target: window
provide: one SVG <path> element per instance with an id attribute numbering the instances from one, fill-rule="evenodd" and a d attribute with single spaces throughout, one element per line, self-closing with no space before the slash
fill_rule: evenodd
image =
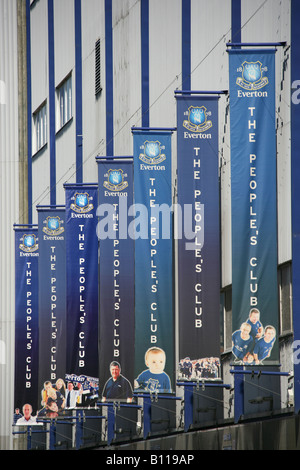
<path id="1" fill-rule="evenodd" d="M 291 265 L 292 264 L 289 263 L 279 266 L 278 277 L 279 275 L 279 294 L 280 328 L 281 334 L 293 331 L 292 330 L 292 294 L 291 271 Z"/>
<path id="2" fill-rule="evenodd" d="M 0 104 L 5 104 L 6 102 L 5 93 L 6 95 L 5 82 L 2 80 L 0 80 Z"/>
<path id="3" fill-rule="evenodd" d="M 0 340 L 0 363 L 1 365 L 5 365 L 6 363 L 6 350 L 4 341 Z"/>
<path id="4" fill-rule="evenodd" d="M 38 152 L 47 142 L 47 105 L 45 101 L 33 115 L 33 153 Z"/>
<path id="5" fill-rule="evenodd" d="M 102 90 L 101 83 L 101 56 L 100 43 L 100 39 L 98 39 L 95 44 L 95 93 L 96 97 Z"/>
<path id="6" fill-rule="evenodd" d="M 231 350 L 232 346 L 232 289 L 230 285 L 229 287 L 224 289 L 222 297 L 223 308 L 224 322 L 224 348 L 225 352 Z"/>
<path id="7" fill-rule="evenodd" d="M 72 77 L 71 75 L 66 79 L 58 86 L 56 90 L 57 110 L 56 117 L 57 115 L 56 129 L 57 131 L 63 127 L 72 117 Z"/>

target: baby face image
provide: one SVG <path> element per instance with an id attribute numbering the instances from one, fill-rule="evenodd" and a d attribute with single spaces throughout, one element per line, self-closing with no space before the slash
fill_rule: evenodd
<path id="1" fill-rule="evenodd" d="M 154 374 L 158 374 L 163 372 L 165 367 L 165 355 L 163 352 L 157 351 L 159 352 L 149 352 L 147 356 L 146 363 L 147 367 L 149 368 L 150 372 Z"/>

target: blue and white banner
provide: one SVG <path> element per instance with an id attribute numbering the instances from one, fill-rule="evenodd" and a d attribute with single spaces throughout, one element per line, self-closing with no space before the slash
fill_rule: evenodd
<path id="1" fill-rule="evenodd" d="M 135 219 L 135 323 L 136 327 L 135 336 L 135 389 L 153 392 L 170 392 L 174 386 L 174 341 L 175 337 L 174 328 L 173 249 L 173 230 L 171 156 L 171 132 L 134 131 L 134 197 Z"/>
<path id="2" fill-rule="evenodd" d="M 99 240 L 99 334 L 100 384 L 103 401 L 112 399 L 132 401 L 133 393 L 134 371 L 134 263 L 134 238 L 128 234 L 128 227 L 132 222 L 132 217 L 127 216 L 133 203 L 133 158 L 118 158 L 97 158 L 98 170 L 99 204 L 97 214 L 99 218 L 97 233 Z M 117 380 L 113 382 L 112 377 Z M 114 382 L 117 386 L 112 386 Z"/>
<path id="3" fill-rule="evenodd" d="M 96 214 L 98 197 L 98 186 L 93 184 L 73 184 L 65 184 L 66 202 L 66 216 L 65 220 L 66 240 L 66 267 L 67 301 L 66 305 L 67 315 L 67 357 L 66 374 L 85 375 L 96 378 L 98 374 L 98 241 L 96 232 L 97 224 Z"/>
<path id="4" fill-rule="evenodd" d="M 57 379 L 64 379 L 66 371 L 66 259 L 65 236 L 65 211 L 64 207 L 37 206 L 38 218 L 39 252 L 39 364 L 39 387 L 41 392 L 46 381 L 50 381 L 55 386 Z"/>
<path id="5" fill-rule="evenodd" d="M 38 229 L 31 226 L 15 226 L 15 333 L 15 377 L 14 400 L 14 407 L 19 409 L 22 414 L 22 406 L 29 403 L 33 409 L 33 414 L 35 415 L 40 404 L 39 400 L 38 379 L 38 356 L 39 342 L 38 319 L 38 272 L 39 248 Z"/>
<path id="6" fill-rule="evenodd" d="M 275 50 L 249 50 L 237 49 L 229 51 L 230 83 L 231 167 L 232 215 L 232 302 L 233 356 L 236 362 L 248 364 L 262 364 L 278 361 L 278 301 L 277 278 L 277 203 L 275 105 Z"/>
<path id="7" fill-rule="evenodd" d="M 219 183 L 218 170 L 219 166 L 218 149 L 218 96 L 208 95 L 176 95 L 177 101 L 177 163 L 178 197 L 177 215 L 178 221 L 178 251 L 179 353 L 179 370 L 178 377 L 182 380 L 215 379 L 220 377 L 220 270 Z"/>

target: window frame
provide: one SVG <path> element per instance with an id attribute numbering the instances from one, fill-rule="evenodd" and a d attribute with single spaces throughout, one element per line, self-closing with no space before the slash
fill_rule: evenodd
<path id="1" fill-rule="evenodd" d="M 59 84 L 56 88 L 56 132 L 58 132 L 64 127 L 72 120 L 73 116 L 73 92 L 72 73 L 69 73 Z"/>
<path id="2" fill-rule="evenodd" d="M 232 285 L 228 285 L 222 289 L 222 299 L 223 321 L 223 343 L 224 353 L 229 353 L 232 349 Z"/>
<path id="3" fill-rule="evenodd" d="M 46 146 L 48 142 L 48 122 L 47 103 L 47 99 L 32 113 L 33 125 L 33 138 L 32 142 L 33 146 L 33 155 L 39 152 L 42 148 Z"/>
<path id="4" fill-rule="evenodd" d="M 291 262 L 287 262 L 282 264 L 278 266 L 278 291 L 279 309 L 280 331 L 280 335 L 285 336 L 283 335 L 290 334 L 293 330 L 293 321 L 292 298 L 292 269 Z"/>
<path id="5" fill-rule="evenodd" d="M 97 97 L 101 94 L 102 90 L 101 81 L 101 41 L 99 37 L 95 43 L 95 96 Z"/>

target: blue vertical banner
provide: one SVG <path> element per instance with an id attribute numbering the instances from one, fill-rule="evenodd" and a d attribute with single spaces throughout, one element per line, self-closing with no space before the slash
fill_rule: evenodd
<path id="1" fill-rule="evenodd" d="M 200 378 L 215 379 L 220 378 L 220 230 L 219 190 L 218 123 L 218 95 L 209 95 L 177 94 L 177 168 L 178 190 L 177 206 L 178 248 L 178 281 L 179 353 L 178 378 L 185 380 L 196 380 Z"/>
<path id="2" fill-rule="evenodd" d="M 67 299 L 66 303 L 67 321 L 67 358 L 66 367 L 69 381 L 73 376 L 80 382 L 84 375 L 98 380 L 98 241 L 96 232 L 97 224 L 96 214 L 98 195 L 98 184 L 65 184 L 66 215 L 65 219 L 66 239 L 66 279 Z"/>
<path id="3" fill-rule="evenodd" d="M 134 201 L 135 223 L 135 372 L 135 389 L 153 392 L 170 392 L 174 386 L 174 326 L 173 249 L 172 183 L 171 141 L 172 131 L 139 131 L 135 130 L 133 134 L 134 142 Z"/>
<path id="4" fill-rule="evenodd" d="M 38 319 L 38 275 L 39 247 L 38 230 L 36 226 L 14 226 L 15 236 L 15 377 L 14 400 L 14 407 L 22 409 L 23 404 L 30 404 L 33 409 L 33 415 L 35 415 L 40 404 L 38 398 L 38 356 L 39 342 Z"/>
<path id="5" fill-rule="evenodd" d="M 100 391 L 103 401 L 112 399 L 132 401 L 133 396 L 134 372 L 134 264 L 134 238 L 128 234 L 128 227 L 133 220 L 127 216 L 133 203 L 133 157 L 99 158 L 97 160 L 98 166 L 98 180 L 99 196 L 97 233 L 99 241 L 99 356 L 100 363 L 99 376 Z M 116 370 L 119 374 L 115 382 L 118 386 L 113 386 L 112 375 Z"/>
<path id="6" fill-rule="evenodd" d="M 230 94 L 231 157 L 232 234 L 232 345 L 233 359 L 237 362 L 248 364 L 264 364 L 278 361 L 278 300 L 277 277 L 277 198 L 275 108 L 275 50 L 249 49 L 229 50 Z"/>
<path id="7" fill-rule="evenodd" d="M 57 379 L 65 379 L 66 367 L 66 259 L 65 236 L 65 208 L 62 206 L 37 206 L 38 218 L 39 252 L 39 268 L 38 272 L 39 282 L 39 388 L 41 394 L 44 382 L 49 381 L 55 386 Z"/>

